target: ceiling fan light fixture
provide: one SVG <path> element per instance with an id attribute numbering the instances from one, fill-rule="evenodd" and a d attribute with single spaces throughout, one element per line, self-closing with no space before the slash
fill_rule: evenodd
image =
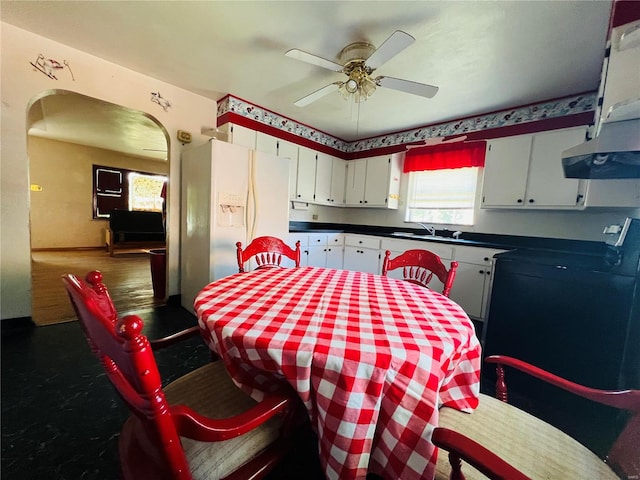
<path id="1" fill-rule="evenodd" d="M 359 88 L 358 83 L 356 80 L 350 78 L 344 85 L 346 91 L 351 94 L 355 93 L 358 89 Z"/>
<path id="2" fill-rule="evenodd" d="M 362 82 L 361 88 L 362 92 L 366 95 L 367 98 L 371 96 L 376 90 L 376 86 L 375 82 L 368 77 Z"/>

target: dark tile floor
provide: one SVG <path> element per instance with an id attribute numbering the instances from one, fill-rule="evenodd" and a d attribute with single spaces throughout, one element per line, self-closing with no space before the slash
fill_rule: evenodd
<path id="1" fill-rule="evenodd" d="M 63 324 L 17 330 L 3 330 L 1 356 L 1 423 L 2 443 L 1 479 L 58 480 L 114 480 L 118 478 L 117 442 L 119 431 L 128 414 L 127 409 L 116 396 L 99 363 L 90 351 L 77 321 Z M 511 399 L 575 436 L 602 456 L 619 428 L 619 422 L 612 426 L 611 413 L 577 408 L 572 403 L 568 409 L 545 408 L 544 405 L 562 405 L 564 400 L 536 385 L 527 385 L 530 395 L 519 397 L 513 394 Z M 208 349 L 198 337 L 155 353 L 164 382 L 168 382 L 208 361 Z M 317 458 L 315 439 L 310 437 L 272 474 L 268 480 L 323 479 Z M 179 306 L 164 306 L 137 312 L 145 322 L 145 332 L 149 338 L 157 338 L 194 325 L 195 317 Z M 491 391 L 491 382 L 483 377 L 483 392 Z"/>
<path id="2" fill-rule="evenodd" d="M 116 395 L 101 366 L 90 350 L 77 321 L 62 324 L 22 329 L 3 330 L 1 354 L 1 427 L 2 439 L 1 478 L 16 480 L 115 480 L 119 477 L 117 447 L 118 432 L 128 415 L 128 410 Z M 158 365 L 164 382 L 169 382 L 210 360 L 208 350 L 200 338 L 193 338 L 178 345 L 155 352 Z M 150 338 L 158 338 L 196 324 L 195 317 L 180 307 L 164 306 L 136 313 L 145 321 L 144 333 Z M 298 447 L 292 458 L 271 474 L 270 480 L 322 479 L 315 450 L 314 439 L 310 437 L 307 443 Z"/>

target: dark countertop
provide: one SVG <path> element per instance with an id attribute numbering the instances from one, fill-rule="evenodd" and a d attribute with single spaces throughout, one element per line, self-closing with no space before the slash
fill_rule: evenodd
<path id="1" fill-rule="evenodd" d="M 462 232 L 458 240 L 452 237 L 453 231 L 449 230 L 436 230 L 436 236 L 425 235 L 426 231 L 422 229 L 417 229 L 397 227 L 388 227 L 346 224 L 340 224 L 309 222 L 290 222 L 289 227 L 290 232 L 322 233 L 348 233 L 370 235 L 384 237 L 460 245 L 501 249 L 519 249 L 542 250 L 573 253 L 579 253 L 591 255 L 604 255 L 606 248 L 605 242 L 587 241 L 538 237 L 477 233 L 473 232 Z M 393 235 L 398 232 L 405 232 L 414 236 L 405 236 Z"/>

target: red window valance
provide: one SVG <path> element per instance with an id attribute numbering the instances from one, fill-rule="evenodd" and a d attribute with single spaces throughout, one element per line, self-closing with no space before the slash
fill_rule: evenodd
<path id="1" fill-rule="evenodd" d="M 486 145 L 486 141 L 473 141 L 475 142 L 452 143 L 434 146 L 427 146 L 408 150 L 405 157 L 404 167 L 403 171 L 406 173 L 417 171 L 451 169 L 467 167 L 480 167 L 484 166 Z"/>

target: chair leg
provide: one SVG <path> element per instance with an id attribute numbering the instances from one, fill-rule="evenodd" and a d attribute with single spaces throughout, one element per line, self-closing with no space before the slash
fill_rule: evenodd
<path id="1" fill-rule="evenodd" d="M 448 457 L 450 465 L 452 467 L 450 476 L 450 480 L 465 480 L 465 476 L 462 472 L 462 462 L 459 456 L 453 453 L 449 453 Z"/>

